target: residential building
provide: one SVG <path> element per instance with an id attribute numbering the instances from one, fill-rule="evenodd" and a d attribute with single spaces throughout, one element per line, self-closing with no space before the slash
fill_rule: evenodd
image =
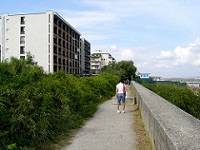
<path id="1" fill-rule="evenodd" d="M 142 78 L 149 78 L 149 74 L 151 73 L 139 73 L 139 77 Z"/>
<path id="2" fill-rule="evenodd" d="M 91 70 L 92 74 L 100 74 L 101 72 L 101 68 L 114 62 L 116 62 L 116 61 L 112 56 L 112 55 L 108 53 L 102 52 L 102 50 L 97 50 L 92 54 L 91 55 Z"/>
<path id="3" fill-rule="evenodd" d="M 84 56 L 81 56 L 81 51 L 80 47 L 81 37 L 80 39 L 81 34 L 58 14 L 52 11 L 47 11 L 44 13 L 16 14 L 17 15 L 2 14 L 0 17 L 0 34 L 1 56 L 0 61 L 8 61 L 12 56 L 17 58 L 26 59 L 26 53 L 29 52 L 33 55 L 34 60 L 38 65 L 43 67 L 44 71 L 48 73 L 52 73 L 62 69 L 66 73 L 70 73 L 80 75 L 81 70 L 81 58 L 84 59 Z M 86 52 L 87 56 L 90 48 L 88 47 Z M 88 62 L 84 65 L 88 69 Z"/>
<path id="4" fill-rule="evenodd" d="M 162 81 L 161 77 L 157 76 L 152 76 L 148 77 L 150 78 L 154 81 Z"/>
<path id="5" fill-rule="evenodd" d="M 91 47 L 90 44 L 85 38 L 81 37 L 81 75 L 90 75 L 90 51 Z"/>

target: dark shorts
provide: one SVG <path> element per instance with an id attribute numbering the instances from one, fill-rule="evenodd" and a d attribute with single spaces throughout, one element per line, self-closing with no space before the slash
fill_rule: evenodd
<path id="1" fill-rule="evenodd" d="M 121 103 L 121 100 L 123 105 L 125 102 L 125 95 L 123 93 L 119 93 L 118 96 L 118 105 L 122 104 Z"/>

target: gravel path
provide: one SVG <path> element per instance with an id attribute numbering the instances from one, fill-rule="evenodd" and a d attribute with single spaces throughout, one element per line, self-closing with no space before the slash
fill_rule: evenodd
<path id="1" fill-rule="evenodd" d="M 71 144 L 63 147 L 62 150 L 134 150 L 136 149 L 135 134 L 133 130 L 133 119 L 134 115 L 133 114 L 134 112 L 132 104 L 127 104 L 126 107 L 126 113 L 124 114 L 120 113 L 119 115 L 116 111 L 116 97 L 113 97 L 113 98 L 107 101 L 100 105 L 97 111 L 93 117 L 85 123 L 85 124 L 80 130 L 74 137 L 71 142 Z"/>

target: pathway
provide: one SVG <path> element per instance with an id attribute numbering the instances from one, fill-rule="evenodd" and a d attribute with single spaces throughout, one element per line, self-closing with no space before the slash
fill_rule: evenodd
<path id="1" fill-rule="evenodd" d="M 127 104 L 126 107 L 126 113 L 124 114 L 120 113 L 119 115 L 116 111 L 116 97 L 113 97 L 113 98 L 107 101 L 100 105 L 97 111 L 92 118 L 85 123 L 85 126 L 82 127 L 79 132 L 75 135 L 70 144 L 62 148 L 62 150 L 132 150 L 136 149 L 135 134 L 133 128 L 133 121 L 134 114 L 133 116 L 134 111 L 133 106 L 132 104 Z"/>

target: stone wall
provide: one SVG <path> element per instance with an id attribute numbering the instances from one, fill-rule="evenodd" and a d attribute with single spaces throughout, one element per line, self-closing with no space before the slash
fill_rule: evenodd
<path id="1" fill-rule="evenodd" d="M 136 82 L 132 81 L 131 85 L 133 85 L 137 103 L 141 112 L 142 117 L 147 131 L 150 137 L 153 147 L 153 149 L 158 150 L 200 150 L 200 121 L 177 107 L 146 88 Z"/>

